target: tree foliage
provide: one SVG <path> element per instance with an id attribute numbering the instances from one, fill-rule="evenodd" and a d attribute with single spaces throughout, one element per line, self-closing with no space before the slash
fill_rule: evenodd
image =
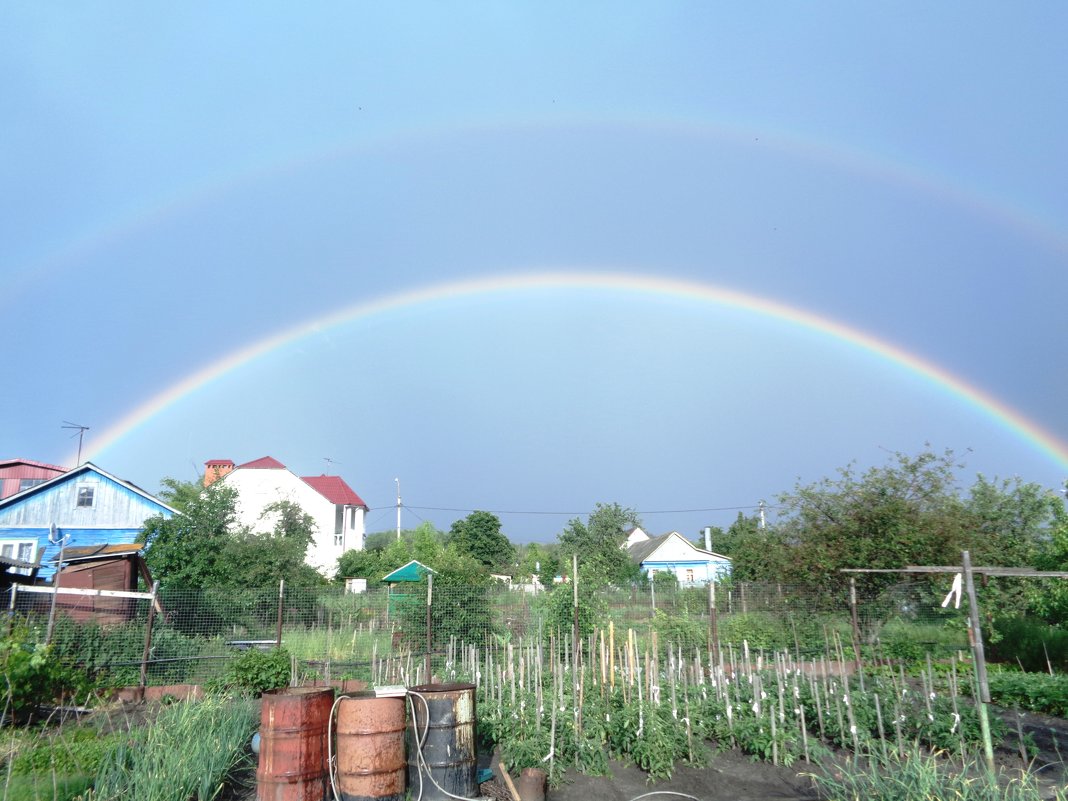
<path id="1" fill-rule="evenodd" d="M 641 576 L 640 566 L 634 563 L 623 546 L 630 531 L 641 524 L 636 512 L 617 503 L 606 504 L 598 503 L 585 524 L 577 518 L 570 521 L 558 537 L 564 572 L 569 572 L 570 557 L 577 554 L 582 565 L 590 569 L 590 576 L 599 581 L 620 585 L 640 580 Z"/>
<path id="2" fill-rule="evenodd" d="M 145 558 L 154 578 L 166 586 L 185 588 L 222 587 L 231 581 L 230 566 L 223 555 L 234 534 L 242 535 L 245 531 L 237 526 L 236 507 L 237 490 L 217 482 L 197 493 L 181 492 L 176 485 L 180 483 L 170 479 L 174 493 L 172 499 L 182 498 L 178 513 L 168 520 L 159 514 L 145 521 L 140 537 L 146 548 Z"/>
<path id="3" fill-rule="evenodd" d="M 968 492 L 961 491 L 957 476 L 962 468 L 950 450 L 941 454 L 925 451 L 916 456 L 895 453 L 886 464 L 858 473 L 852 464 L 838 472 L 837 477 L 799 486 L 779 498 L 777 522 L 761 531 L 754 518 L 740 516 L 721 539 L 719 550 L 732 557 L 734 578 L 800 585 L 841 600 L 846 597 L 850 575 L 839 572 L 843 568 L 901 568 L 911 565 L 959 565 L 963 549 L 970 551 L 973 564 L 1028 566 L 1038 561 L 1057 562 L 1049 544 L 1056 540 L 1056 522 L 1063 513 L 1063 503 L 1041 487 L 1018 480 L 994 481 L 979 476 Z M 904 575 L 890 574 L 853 574 L 861 597 L 872 598 L 889 586 L 908 580 Z M 996 608 L 1025 604 L 1022 589 L 1011 589 L 1008 579 L 987 588 L 985 606 Z M 942 579 L 930 579 L 941 587 Z"/>
<path id="4" fill-rule="evenodd" d="M 164 479 L 164 495 L 178 511 L 170 520 L 158 515 L 146 520 L 139 538 L 146 546 L 146 561 L 154 577 L 169 588 L 257 588 L 274 585 L 282 578 L 294 586 L 308 586 L 322 582 L 318 573 L 303 561 L 314 536 L 315 521 L 295 504 L 284 500 L 268 506 L 263 513 L 276 521 L 270 533 L 256 533 L 238 524 L 236 512 L 237 491 L 219 481 L 204 489 L 197 483 Z"/>
<path id="5" fill-rule="evenodd" d="M 490 512 L 474 511 L 464 518 L 453 522 L 447 542 L 461 552 L 469 555 L 487 568 L 494 569 L 510 568 L 516 551 L 508 539 L 501 531 L 501 523 L 498 517 Z"/>

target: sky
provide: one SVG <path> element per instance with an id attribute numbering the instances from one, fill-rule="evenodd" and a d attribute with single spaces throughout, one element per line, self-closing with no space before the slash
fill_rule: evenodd
<path id="1" fill-rule="evenodd" d="M 405 528 L 427 521 L 443 529 L 473 509 L 495 511 L 512 541 L 552 541 L 570 519 L 613 501 L 636 510 L 651 533 L 725 525 L 797 486 L 929 448 L 958 454 L 965 488 L 979 474 L 1060 488 L 1068 474 L 1068 317 L 1062 311 L 1068 291 L 1068 50 L 1068 6 L 1061 3 L 350 3 L 104 4 L 6 2 L 0 12 L 0 309 L 8 341 L 0 409 L 0 456 L 74 466 L 79 447 L 69 423 L 86 426 L 82 458 L 154 492 L 164 477 L 195 479 L 208 459 L 275 457 L 301 475 L 340 474 L 369 505 L 368 531 L 392 529 L 399 483 Z"/>

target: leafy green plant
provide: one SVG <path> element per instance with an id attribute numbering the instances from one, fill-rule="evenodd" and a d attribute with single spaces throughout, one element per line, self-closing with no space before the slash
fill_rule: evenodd
<path id="1" fill-rule="evenodd" d="M 291 656 L 285 648 L 275 648 L 266 652 L 255 649 L 246 650 L 228 664 L 223 685 L 255 696 L 267 691 L 287 686 L 291 678 Z"/>
<path id="2" fill-rule="evenodd" d="M 4 706 L 0 718 L 0 722 L 9 723 L 13 720 L 22 720 L 33 712 L 39 704 L 54 700 L 64 689 L 64 671 L 49 647 L 32 641 L 25 629 L 16 627 L 10 636 L 0 638 L 0 689 L 4 696 Z"/>
<path id="3" fill-rule="evenodd" d="M 1060 674 L 1027 673 L 1011 671 L 1004 672 L 991 672 L 988 678 L 992 700 L 1000 706 L 1014 707 L 1061 717 L 1068 717 L 1068 675 Z"/>
<path id="4" fill-rule="evenodd" d="M 38 734 L 30 745 L 19 749 L 18 753 L 11 759 L 11 772 L 15 775 L 44 774 L 53 771 L 60 775 L 94 775 L 110 751 L 128 736 L 125 732 L 102 733 L 90 726 L 69 726 Z"/>

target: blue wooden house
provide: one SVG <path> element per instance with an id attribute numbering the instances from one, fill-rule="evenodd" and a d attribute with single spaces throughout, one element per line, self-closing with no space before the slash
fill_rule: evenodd
<path id="1" fill-rule="evenodd" d="M 160 514 L 168 518 L 177 513 L 174 509 L 137 486 L 114 476 L 87 461 L 76 468 L 0 501 L 0 555 L 27 562 L 36 560 L 39 548 L 44 550 L 39 576 L 48 580 L 54 572 L 61 545 L 70 548 L 134 543 L 147 518 Z"/>

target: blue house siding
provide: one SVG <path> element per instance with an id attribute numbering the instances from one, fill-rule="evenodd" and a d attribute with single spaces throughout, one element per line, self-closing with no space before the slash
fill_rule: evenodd
<path id="1" fill-rule="evenodd" d="M 57 537 L 68 537 L 63 546 L 67 548 L 114 544 L 133 544 L 142 527 L 127 529 L 70 529 L 57 527 Z M 37 577 L 49 582 L 56 569 L 52 561 L 59 557 L 60 545 L 52 545 L 49 540 L 49 528 L 2 528 L 0 532 L 0 539 L 35 540 L 34 555 L 39 547 L 44 547 L 45 551 Z"/>
<path id="2" fill-rule="evenodd" d="M 641 564 L 642 569 L 648 573 L 655 571 L 666 571 L 675 574 L 680 583 L 687 584 L 687 570 L 693 570 L 693 578 L 692 583 L 706 583 L 711 580 L 729 576 L 731 571 L 731 565 L 729 561 L 682 560 L 662 561 L 647 560 Z"/>
<path id="3" fill-rule="evenodd" d="M 0 502 L 0 541 L 34 540 L 38 546 L 47 548 L 38 577 L 49 579 L 55 571 L 50 561 L 58 557 L 59 546 L 49 543 L 50 528 L 55 525 L 57 537 L 66 536 L 66 547 L 80 547 L 105 544 L 129 544 L 134 542 L 146 519 L 155 515 L 173 516 L 174 510 L 138 488 L 87 463 L 78 468 Z M 89 489 L 92 496 L 92 504 L 86 504 Z"/>

